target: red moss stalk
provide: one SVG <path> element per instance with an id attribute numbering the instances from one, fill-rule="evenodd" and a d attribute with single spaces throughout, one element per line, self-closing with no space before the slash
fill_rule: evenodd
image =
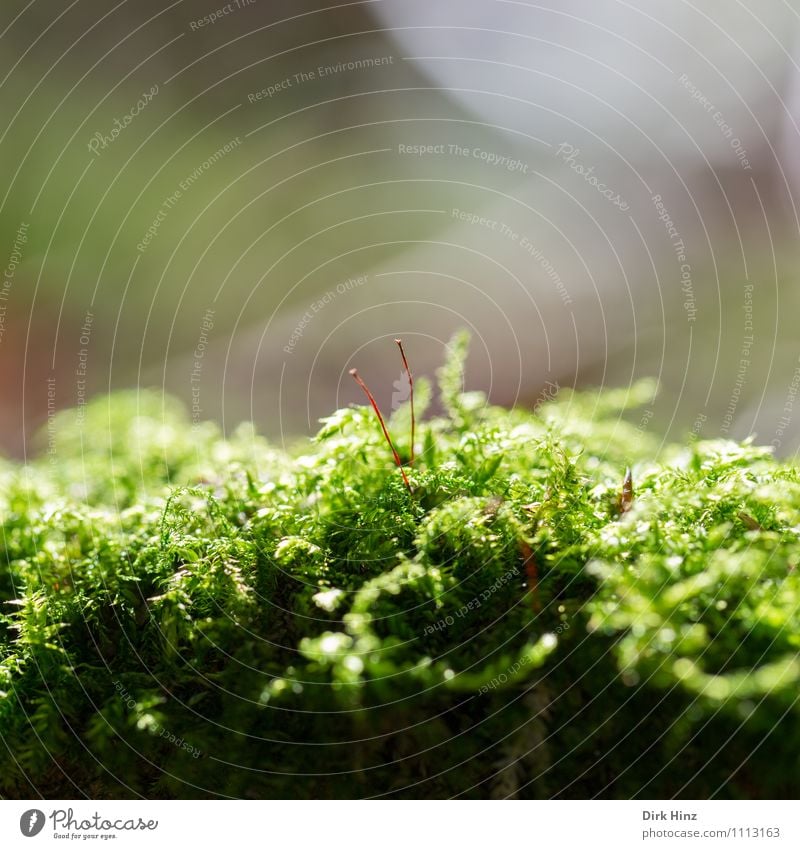
<path id="1" fill-rule="evenodd" d="M 519 546 L 520 553 L 523 559 L 523 563 L 526 574 L 528 590 L 531 595 L 531 605 L 533 610 L 537 613 L 541 611 L 541 604 L 538 593 L 539 577 L 538 566 L 536 558 L 530 546 L 527 542 L 520 540 Z"/>
<path id="2" fill-rule="evenodd" d="M 396 449 L 390 436 L 384 420 L 376 401 L 369 389 L 358 373 L 357 369 L 353 368 L 348 372 L 362 389 L 365 393 L 378 419 L 387 442 L 392 452 L 396 464 L 400 470 L 404 483 L 409 492 L 412 492 L 411 485 L 403 467 L 402 461 Z"/>
<path id="3" fill-rule="evenodd" d="M 413 465 L 414 460 L 415 440 L 415 419 L 413 379 L 404 350 L 402 340 L 398 338 L 395 341 L 399 348 L 404 368 L 408 379 L 410 394 L 409 398 L 410 402 L 411 420 L 411 437 L 409 465 Z"/>

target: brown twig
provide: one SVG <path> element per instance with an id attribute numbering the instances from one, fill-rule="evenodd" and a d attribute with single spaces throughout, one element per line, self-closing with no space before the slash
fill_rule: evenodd
<path id="1" fill-rule="evenodd" d="M 739 519 L 749 531 L 763 530 L 763 526 L 754 518 L 749 514 L 744 511 L 739 511 L 737 515 Z"/>
<path id="2" fill-rule="evenodd" d="M 626 513 L 632 508 L 634 497 L 634 489 L 631 468 L 627 467 L 620 495 L 618 501 L 618 507 L 620 514 Z"/>

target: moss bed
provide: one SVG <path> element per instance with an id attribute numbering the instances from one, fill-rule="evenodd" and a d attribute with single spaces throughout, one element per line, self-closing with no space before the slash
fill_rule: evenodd
<path id="1" fill-rule="evenodd" d="M 42 457 L 24 465 L 3 461 L 0 495 L 0 794 L 9 797 L 578 797 L 788 797 L 798 786 L 800 646 L 800 481 L 795 466 L 777 462 L 762 448 L 725 441 L 700 441 L 664 448 L 623 412 L 652 398 L 652 384 L 586 395 L 565 391 L 535 411 L 491 407 L 480 393 L 461 391 L 466 338 L 459 336 L 437 380 L 442 416 L 420 417 L 432 389 L 417 380 L 417 453 L 406 488 L 369 407 L 342 409 L 328 418 L 312 444 L 282 451 L 244 426 L 225 439 L 214 424 L 193 425 L 182 407 L 154 393 L 116 394 L 57 416 L 44 436 Z M 402 457 L 409 460 L 409 413 L 404 405 L 388 423 Z M 630 465 L 634 492 L 622 483 Z"/>

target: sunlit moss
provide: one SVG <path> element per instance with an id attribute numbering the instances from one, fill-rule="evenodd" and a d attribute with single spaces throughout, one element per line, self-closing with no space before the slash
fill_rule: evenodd
<path id="1" fill-rule="evenodd" d="M 76 787 L 92 795 L 353 796 L 554 795 L 783 795 L 796 785 L 800 627 L 800 481 L 795 467 L 778 464 L 760 447 L 717 441 L 670 447 L 656 460 L 656 441 L 626 419 L 625 408 L 650 401 L 653 383 L 602 393 L 561 393 L 536 411 L 498 409 L 462 386 L 466 338 L 459 336 L 439 377 L 443 417 L 421 420 L 430 392 L 419 380 L 417 443 L 408 492 L 369 408 L 357 407 L 332 413 L 311 445 L 279 451 L 245 425 L 227 440 L 212 423 L 194 427 L 180 406 L 155 394 L 119 393 L 57 416 L 45 455 L 24 467 L 5 462 L 0 466 L 3 543 L 0 570 L 0 793 L 73 796 Z M 400 409 L 389 423 L 401 456 L 410 458 L 408 409 Z M 620 487 L 627 466 L 633 469 L 632 509 L 620 512 Z"/>

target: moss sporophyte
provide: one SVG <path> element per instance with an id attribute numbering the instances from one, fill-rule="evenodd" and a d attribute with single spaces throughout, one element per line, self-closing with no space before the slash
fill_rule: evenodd
<path id="1" fill-rule="evenodd" d="M 414 492 L 412 488 L 402 462 L 389 433 L 377 403 L 374 397 L 358 373 L 357 369 L 353 368 L 349 373 L 365 393 L 376 415 L 385 438 L 391 451 L 396 464 L 400 470 L 403 481 L 410 494 Z M 401 339 L 394 340 L 398 346 L 409 385 L 409 402 L 410 408 L 411 430 L 409 449 L 409 466 L 413 465 L 414 460 L 415 442 L 416 418 L 415 420 L 413 377 L 409 368 Z"/>
<path id="2" fill-rule="evenodd" d="M 304 797 L 792 796 L 798 785 L 800 650 L 800 482 L 796 468 L 749 443 L 693 440 L 661 451 L 625 411 L 652 400 L 652 383 L 593 393 L 560 392 L 535 410 L 497 408 L 462 384 L 468 337 L 459 333 L 438 376 L 440 416 L 427 416 L 432 384 L 417 374 L 407 403 L 385 420 L 363 382 L 371 407 L 350 407 L 326 417 L 313 443 L 282 451 L 246 425 L 225 437 L 212 422 L 193 425 L 185 409 L 158 393 L 118 393 L 55 416 L 43 438 L 44 456 L 25 465 L 0 460 L 0 736 L 0 794 L 21 795 Z M 410 390 L 411 370 L 400 346 Z"/>

